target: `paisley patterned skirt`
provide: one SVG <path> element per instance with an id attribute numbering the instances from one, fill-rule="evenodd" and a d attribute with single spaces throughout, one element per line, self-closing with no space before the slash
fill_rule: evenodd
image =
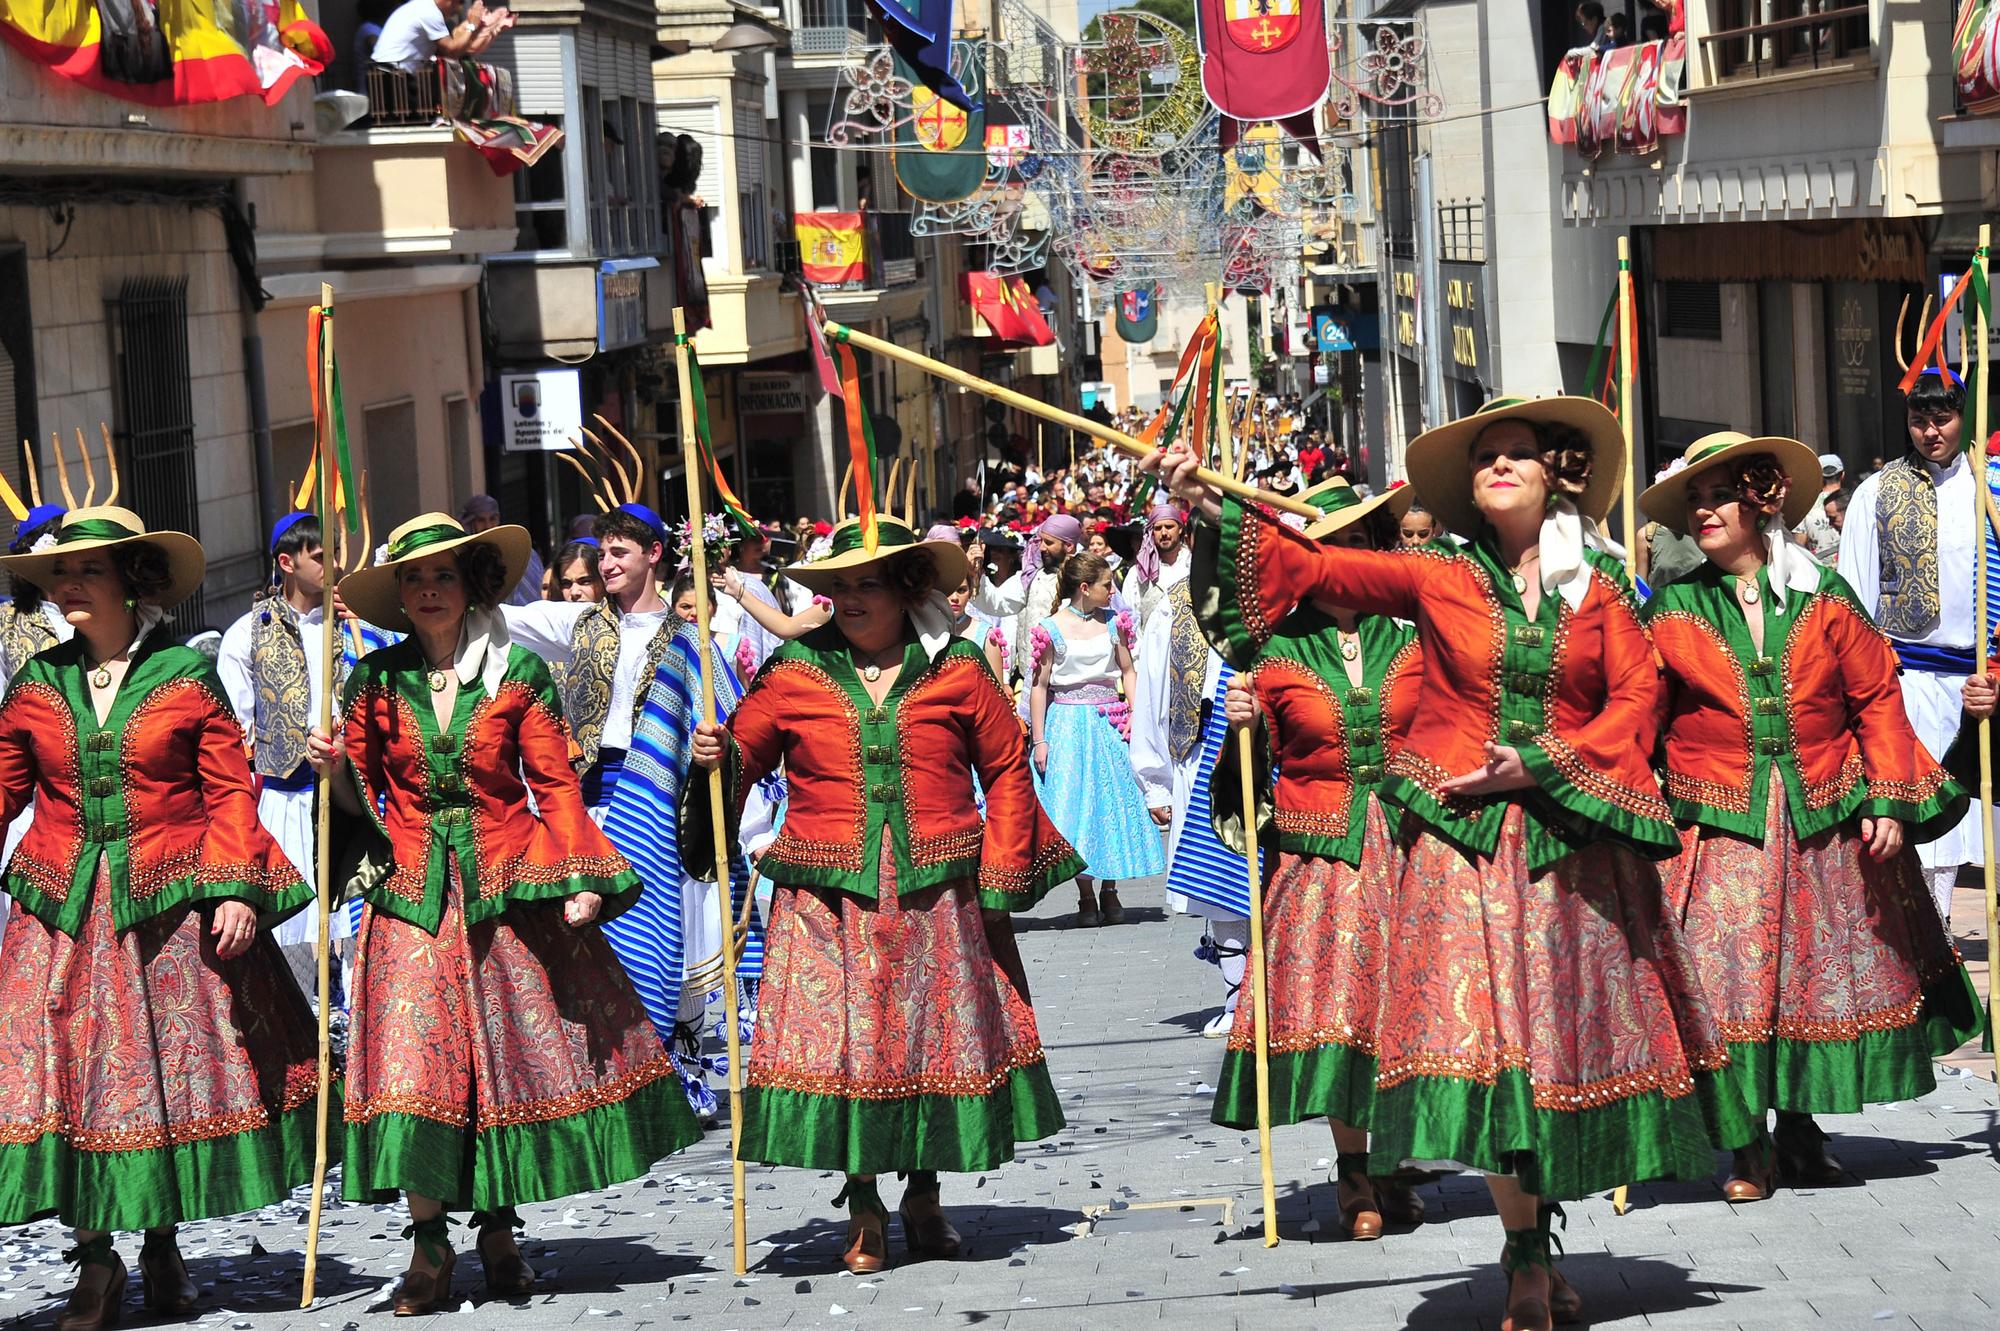
<path id="1" fill-rule="evenodd" d="M 344 1194 L 350 1200 L 387 1200 L 399 1189 L 443 1200 L 448 1209 L 490 1209 L 589 1192 L 641 1176 L 656 1162 L 700 1137 L 671 1061 L 601 929 L 566 925 L 561 901 L 511 906 L 504 914 L 466 927 L 456 871 L 452 871 L 436 936 L 369 906 L 361 921 L 348 1062 Z"/>
<path id="2" fill-rule="evenodd" d="M 244 1212 L 281 1200 L 313 1173 L 317 1078 L 317 1025 L 269 934 L 261 932 L 244 954 L 227 962 L 217 958 L 208 914 L 182 907 L 123 931 L 114 928 L 107 870 L 101 868 L 77 938 L 52 930 L 16 904 L 0 952 L 0 1225 L 56 1214 L 67 1224 L 87 1229 L 131 1230 Z"/>
<path id="3" fill-rule="evenodd" d="M 750 1052 L 741 1151 L 751 1161 L 861 1174 L 922 1170 L 968 1172 L 993 1169 L 1013 1159 L 1017 1143 L 1051 1136 L 1064 1125 L 1025 988 L 995 956 L 970 878 L 897 898 L 893 855 L 884 852 L 877 901 L 830 890 L 778 886 L 773 894 L 756 1031 Z"/>
<path id="4" fill-rule="evenodd" d="M 1378 801 L 1368 798 L 1361 866 L 1340 861 L 1280 851 L 1264 893 L 1272 1122 L 1279 1126 L 1319 1117 L 1365 1127 L 1371 1107 L 1376 1073 L 1376 1024 L 1389 945 L 1389 924 L 1401 859 Z M 1228 1127 L 1256 1126 L 1254 1014 L 1246 993 L 1238 1004 L 1219 1079 L 1212 1119 Z"/>
<path id="5" fill-rule="evenodd" d="M 1378 1076 L 1372 1113 L 1371 1172 L 1386 1173 L 1409 1161 L 1450 1161 L 1492 1173 L 1517 1174 L 1525 1190 L 1554 1200 L 1575 1198 L 1622 1184 L 1663 1178 L 1707 1179 L 1713 1171 L 1712 1146 L 1744 1146 L 1756 1129 L 1730 1084 L 1713 1074 L 1727 1063 L 1720 1030 L 1693 984 L 1677 928 L 1664 913 L 1658 872 L 1652 864 L 1609 842 L 1590 845 L 1532 876 L 1528 869 L 1522 808 L 1508 807 L 1493 857 L 1472 857 L 1428 829 L 1415 831 L 1394 900 L 1378 1030 Z"/>
<path id="6" fill-rule="evenodd" d="M 1763 844 L 1695 826 L 1683 831 L 1684 851 L 1666 882 L 1669 908 L 1681 923 L 1692 966 L 1720 1021 L 1730 1054 L 1729 1076 L 1751 1111 L 1858 1112 L 1864 1105 L 1918 1097 L 1935 1087 L 1931 1057 L 1948 1053 L 1980 1030 L 1980 1005 L 1923 880 L 1916 849 L 1909 847 L 1887 862 L 1873 860 L 1855 829 L 1839 826 L 1800 842 L 1787 815 L 1784 783 L 1773 777 Z"/>

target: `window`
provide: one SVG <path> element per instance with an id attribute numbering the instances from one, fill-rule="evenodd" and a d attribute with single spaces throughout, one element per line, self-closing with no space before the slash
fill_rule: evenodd
<path id="1" fill-rule="evenodd" d="M 125 280 L 111 308 L 119 417 L 118 439 L 126 460 L 121 494 L 149 529 L 176 530 L 200 538 L 188 333 L 187 277 L 137 278 Z M 168 616 L 175 632 L 183 635 L 198 629 L 205 620 L 203 592 L 199 590 Z"/>
<path id="2" fill-rule="evenodd" d="M 363 413 L 365 459 L 370 478 L 370 495 L 380 497 L 376 502 L 388 501 L 388 511 L 418 511 L 422 510 L 415 404 L 407 400 L 366 407 Z"/>
<path id="3" fill-rule="evenodd" d="M 1722 321 L 1720 284 L 1711 282 L 1669 280 L 1658 283 L 1659 335 L 1663 337 L 1713 341 L 1722 341 Z"/>
<path id="4" fill-rule="evenodd" d="M 567 215 L 566 157 L 571 141 L 567 137 L 534 164 L 515 173 L 515 208 L 518 231 L 516 249 L 520 251 L 566 251 L 569 247 Z M 563 128 L 563 116 L 542 117 L 556 128 Z"/>
<path id="5" fill-rule="evenodd" d="M 1716 30 L 1701 39 L 1716 79 L 1753 78 L 1775 72 L 1817 68 L 1868 51 L 1870 46 L 1869 5 L 1851 0 L 1715 0 Z"/>
<path id="6" fill-rule="evenodd" d="M 26 482 L 25 457 L 18 445 L 21 440 L 38 434 L 32 353 L 34 328 L 28 301 L 29 285 L 25 250 L 0 248 L 0 432 L 0 472 L 24 502 L 31 502 L 31 491 Z"/>
<path id="7" fill-rule="evenodd" d="M 474 454 L 475 444 L 472 432 L 472 414 L 470 400 L 462 394 L 444 398 L 445 422 L 445 440 L 450 462 L 451 504 L 454 508 L 479 489 L 474 478 Z"/>

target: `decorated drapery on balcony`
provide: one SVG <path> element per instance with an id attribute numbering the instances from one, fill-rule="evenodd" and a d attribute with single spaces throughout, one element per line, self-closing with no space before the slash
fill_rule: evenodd
<path id="1" fill-rule="evenodd" d="M 1574 146 L 1585 158 L 1594 158 L 1607 149 L 1631 155 L 1653 152 L 1661 139 L 1686 132 L 1687 109 L 1683 100 L 1687 42 L 1683 33 L 1673 33 L 1666 39 L 1602 50 L 1586 47 L 1569 51 L 1557 69 L 1546 104 L 1551 141 Z"/>
<path id="2" fill-rule="evenodd" d="M 191 105 L 254 96 L 273 106 L 299 77 L 317 75 L 333 52 L 325 33 L 307 18 L 299 0 L 0 0 L 0 34 L 54 74 L 101 93 L 154 106 Z"/>

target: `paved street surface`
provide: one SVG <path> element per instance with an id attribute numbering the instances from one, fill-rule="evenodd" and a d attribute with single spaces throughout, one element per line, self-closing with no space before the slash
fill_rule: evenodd
<path id="1" fill-rule="evenodd" d="M 615 1193 L 528 1208 L 527 1257 L 544 1273 L 544 1292 L 522 1307 L 476 1300 L 477 1257 L 462 1255 L 459 1310 L 434 1320 L 440 1327 L 770 1328 L 955 1327 L 1039 1331 L 1067 1328 L 1497 1327 L 1504 1291 L 1494 1265 L 1502 1239 L 1483 1186 L 1458 1179 L 1430 1188 L 1431 1222 L 1368 1245 L 1343 1241 L 1330 1184 L 1331 1138 L 1319 1123 L 1277 1132 L 1280 1247 L 1263 1248 L 1255 1136 L 1212 1126 L 1208 1101 L 1222 1046 L 1197 1034 L 1221 989 L 1212 968 L 1191 959 L 1199 924 L 1135 907 L 1130 925 L 1083 934 L 1071 929 L 1060 891 L 1024 927 L 1023 943 L 1069 1128 L 1004 1170 L 973 1178 L 947 1176 L 945 1200 L 970 1249 L 962 1261 L 904 1266 L 867 1280 L 842 1273 L 836 1177 L 758 1169 L 750 1174 L 751 1274 L 730 1274 L 727 1142 L 722 1132 Z M 1990 1060 L 1964 1059 L 1928 1098 L 1825 1121 L 1855 1181 L 1732 1211 L 1713 1184 L 1637 1188 L 1622 1219 L 1603 1197 L 1570 1205 L 1564 1271 L 1581 1290 L 1594 1326 L 1985 1328 L 2000 1325 L 2000 1146 Z M 183 1249 L 203 1293 L 198 1325 L 244 1331 L 345 1331 L 388 1324 L 387 1298 L 406 1259 L 400 1211 L 335 1205 L 327 1211 L 316 1308 L 296 1309 L 304 1204 L 297 1203 L 183 1230 Z M 0 1234 L 0 1315 L 49 1326 L 70 1274 L 58 1257 L 68 1238 L 47 1222 Z M 1970 960 L 1985 960 L 1976 892 L 1960 892 L 1958 932 Z M 135 1271 L 126 1319 L 142 1324 Z M 1158 892 L 1140 888 L 1127 901 L 1158 902 Z"/>

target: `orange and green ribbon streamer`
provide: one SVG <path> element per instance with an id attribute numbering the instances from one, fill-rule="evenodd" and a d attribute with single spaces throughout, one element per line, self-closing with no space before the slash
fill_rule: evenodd
<path id="1" fill-rule="evenodd" d="M 336 512 L 343 513 L 349 533 L 359 532 L 359 517 L 346 496 L 356 493 L 337 357 L 329 353 L 333 329 L 333 309 L 315 305 L 309 310 L 306 360 L 314 417 L 316 448 L 301 483 L 300 500 L 316 491 L 319 467 L 330 445 L 334 454 L 324 463 L 332 469 L 331 502 Z M 322 382 L 322 351 L 331 367 L 331 392 L 329 397 Z M 322 529 L 330 533 L 334 528 L 329 515 L 321 513 Z"/>
<path id="2" fill-rule="evenodd" d="M 696 441 L 702 464 L 708 473 L 723 511 L 744 537 L 759 535 L 755 521 L 733 491 L 713 452 L 705 392 L 696 350 L 689 335 L 676 335 L 676 343 L 683 348 L 686 358 L 695 425 Z"/>
<path id="3" fill-rule="evenodd" d="M 855 354 L 845 338 L 845 329 L 835 331 L 834 349 L 837 359 L 845 411 L 845 426 L 853 473 L 853 481 L 863 549 L 872 556 L 877 549 L 878 529 L 875 501 L 875 472 L 876 452 L 871 423 L 861 391 Z"/>

